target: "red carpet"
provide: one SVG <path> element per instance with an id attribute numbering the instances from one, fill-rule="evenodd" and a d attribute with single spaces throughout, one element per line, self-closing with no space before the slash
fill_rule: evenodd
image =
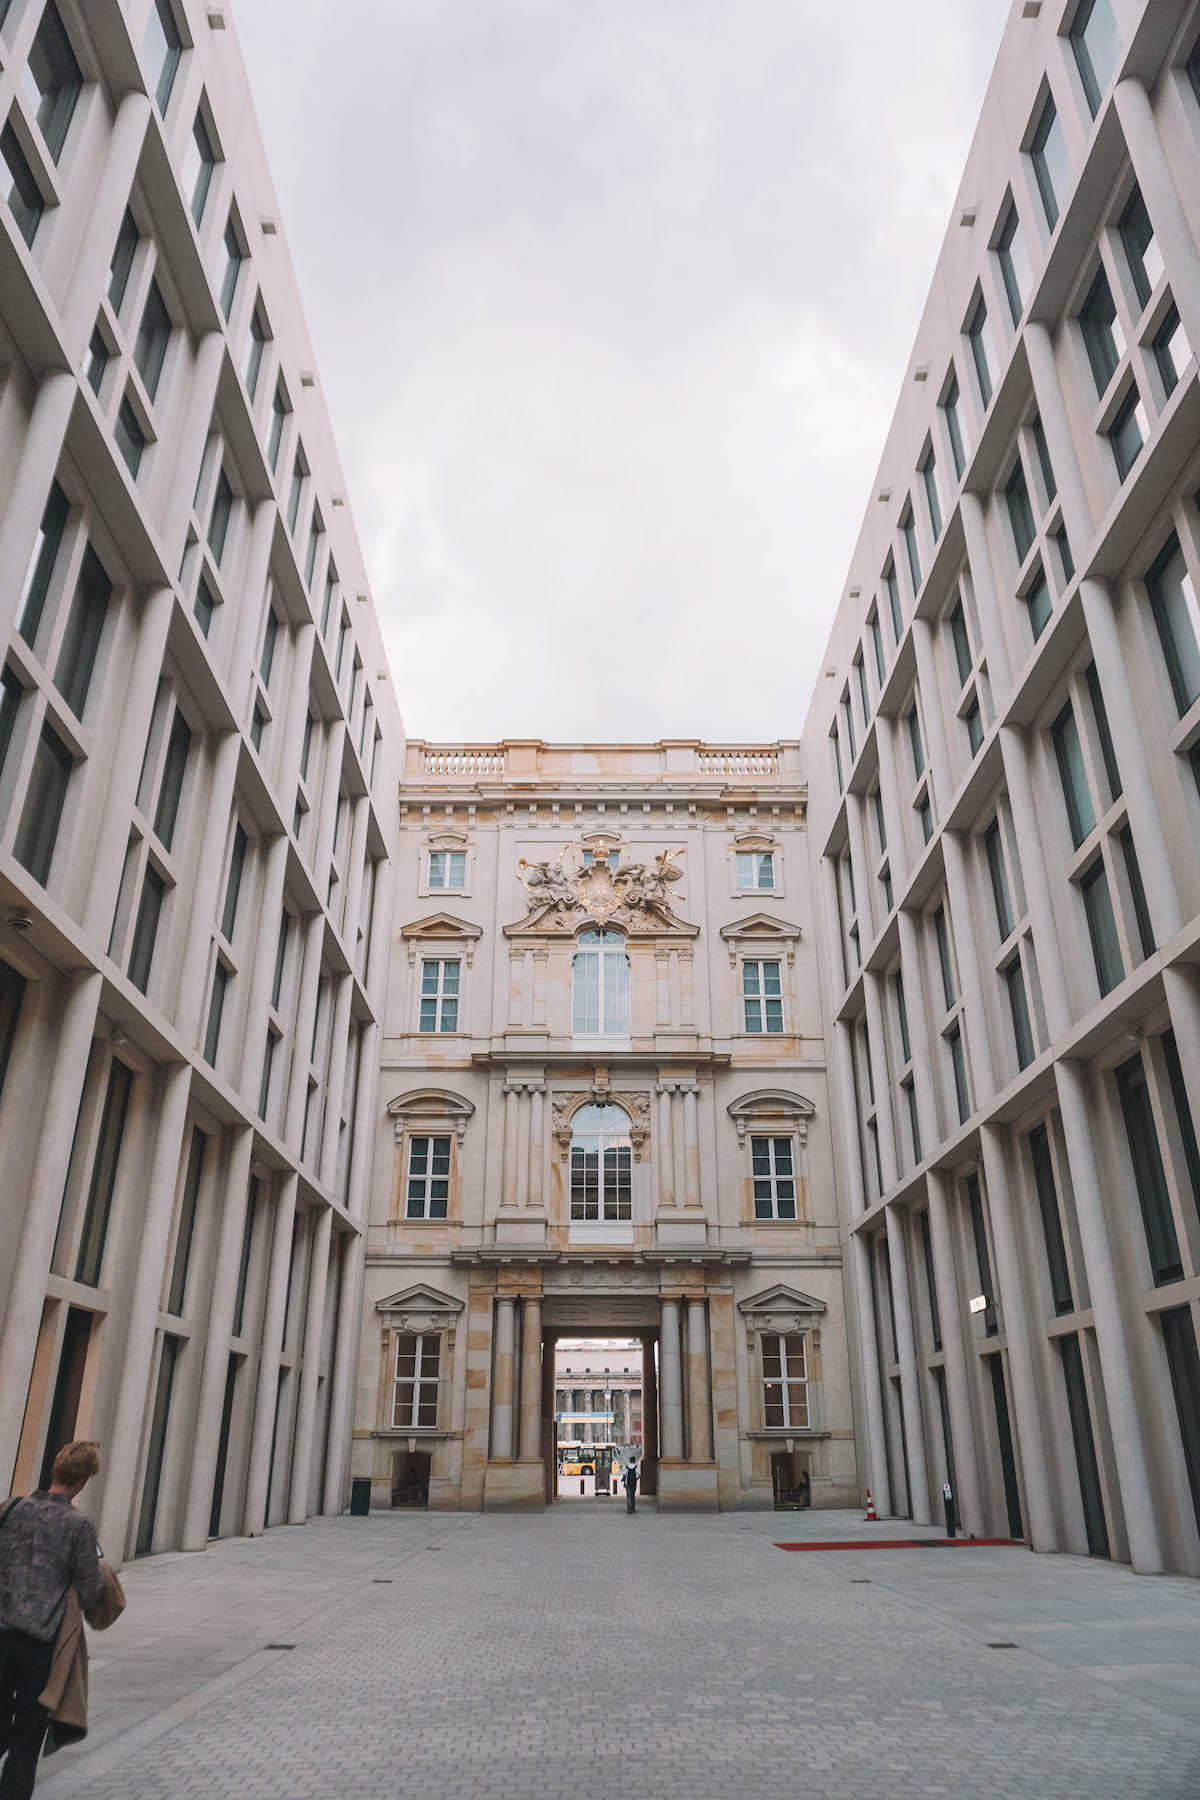
<path id="1" fill-rule="evenodd" d="M 1024 1547 L 1021 1540 L 994 1538 L 971 1538 L 957 1537 L 952 1539 L 943 1537 L 931 1539 L 906 1538 L 902 1539 L 836 1540 L 783 1543 L 776 1543 L 774 1547 L 787 1551 L 807 1552 L 877 1550 L 909 1548 L 972 1547 Z"/>

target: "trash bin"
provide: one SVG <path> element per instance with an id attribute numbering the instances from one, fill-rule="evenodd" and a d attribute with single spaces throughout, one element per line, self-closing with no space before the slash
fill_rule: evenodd
<path id="1" fill-rule="evenodd" d="M 352 1479 L 350 1513 L 354 1516 L 368 1516 L 370 1509 L 371 1479 L 361 1477 Z"/>

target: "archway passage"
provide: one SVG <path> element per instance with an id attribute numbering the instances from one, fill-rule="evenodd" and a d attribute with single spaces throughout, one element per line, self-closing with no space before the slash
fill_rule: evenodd
<path id="1" fill-rule="evenodd" d="M 639 1492 L 644 1492 L 646 1360 L 654 1358 L 653 1342 L 644 1343 L 640 1335 L 593 1333 L 578 1335 L 546 1333 L 543 1341 L 544 1417 L 548 1416 L 554 1432 L 546 1434 L 546 1498 L 573 1503 L 588 1499 L 606 1503 L 622 1499 L 621 1472 L 631 1456 L 639 1466 Z"/>

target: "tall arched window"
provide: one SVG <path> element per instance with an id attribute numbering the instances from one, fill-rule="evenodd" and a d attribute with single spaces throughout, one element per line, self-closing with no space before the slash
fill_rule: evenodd
<path id="1" fill-rule="evenodd" d="M 573 1034 L 577 1036 L 628 1036 L 630 1031 L 630 972 L 624 937 L 618 932 L 592 929 L 579 934 L 573 965 Z"/>
<path id="2" fill-rule="evenodd" d="M 572 1222 L 592 1221 L 612 1223 L 631 1220 L 632 1154 L 629 1117 L 621 1107 L 610 1105 L 581 1107 L 572 1121 L 570 1218 Z"/>

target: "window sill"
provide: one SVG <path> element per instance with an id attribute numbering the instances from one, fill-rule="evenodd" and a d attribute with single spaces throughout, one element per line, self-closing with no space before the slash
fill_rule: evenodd
<path id="1" fill-rule="evenodd" d="M 609 1223 L 588 1221 L 575 1221 L 569 1223 L 568 1241 L 569 1245 L 609 1245 L 632 1246 L 634 1241 L 634 1229 L 632 1221 L 618 1221 Z"/>

